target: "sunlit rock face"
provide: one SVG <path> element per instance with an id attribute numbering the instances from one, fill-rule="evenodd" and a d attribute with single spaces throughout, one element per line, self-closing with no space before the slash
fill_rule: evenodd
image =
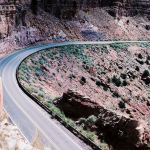
<path id="1" fill-rule="evenodd" d="M 98 7 L 108 7 L 107 11 L 113 16 L 115 17 L 124 16 L 133 16 L 139 14 L 150 14 L 150 0 L 106 0 L 65 0 L 41 0 L 41 6 L 45 9 L 43 10 L 47 11 L 60 18 L 67 19 L 71 19 L 74 17 L 78 10 L 82 9 L 86 11 L 88 11 L 88 9 Z"/>
<path id="2" fill-rule="evenodd" d="M 11 35 L 15 29 L 16 30 L 18 27 L 25 26 L 26 26 L 25 17 L 26 12 L 30 7 L 30 1 L 26 0 L 27 1 L 22 0 L 18 1 L 19 0 L 13 0 L 9 1 L 5 0 L 1 0 L 0 3 L 0 39 L 3 39 Z"/>

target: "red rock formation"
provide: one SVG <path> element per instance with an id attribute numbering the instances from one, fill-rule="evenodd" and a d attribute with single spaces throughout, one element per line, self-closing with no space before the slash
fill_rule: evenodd
<path id="1" fill-rule="evenodd" d="M 140 1 L 136 0 L 107 0 L 109 1 L 103 0 L 72 0 L 74 1 L 68 0 L 57 0 L 59 1 L 51 0 L 47 1 L 43 0 L 40 2 L 42 3 L 42 7 L 47 11 L 50 12 L 58 17 L 70 19 L 75 16 L 76 12 L 80 9 L 86 10 L 86 11 L 91 8 L 100 7 L 104 7 L 108 6 L 108 12 L 112 15 L 116 17 L 121 16 L 133 16 L 139 14 L 149 14 L 150 12 L 150 4 L 149 0 L 144 0 Z"/>
<path id="2" fill-rule="evenodd" d="M 99 107 L 100 107 L 97 103 L 93 102 L 88 98 L 81 96 L 83 95 L 77 92 L 73 92 L 72 90 L 68 90 L 68 92 L 63 94 L 63 96 L 61 100 L 56 102 L 58 103 L 56 104 L 60 109 L 64 111 L 64 113 L 70 116 L 77 117 L 87 117 L 93 114 L 99 113 Z M 72 109 L 69 108 L 73 107 L 72 108 Z"/>
<path id="3" fill-rule="evenodd" d="M 0 2 L 1 6 L 0 4 L 0 16 L 1 14 L 0 19 L 0 39 L 3 39 L 11 35 L 14 30 L 19 26 L 24 26 L 26 25 L 25 20 L 25 15 L 27 10 L 29 10 L 30 6 L 30 0 L 25 1 L 19 0 L 21 1 L 16 0 L 10 1 L 9 2 L 5 0 L 4 0 Z"/>
<path id="4" fill-rule="evenodd" d="M 89 128 L 93 131 L 97 130 L 96 131 L 99 137 L 102 133 L 103 134 L 111 140 L 110 144 L 114 146 L 115 149 L 120 149 L 120 146 L 122 147 L 121 149 L 130 149 L 134 150 L 135 149 L 148 150 L 150 147 L 150 138 L 149 129 L 144 124 L 139 121 L 128 118 L 119 114 L 116 114 L 116 112 L 107 109 L 97 103 L 93 102 L 88 98 L 86 98 L 81 94 L 78 93 L 71 90 L 68 90 L 67 92 L 63 94 L 62 98 L 61 98 L 57 101 L 55 103 L 62 111 L 70 117 L 87 117 L 91 115 L 94 115 L 98 117 L 98 118 L 95 123 L 90 125 Z M 145 112 L 146 111 L 142 109 L 145 107 L 140 107 L 141 111 Z M 116 140 L 118 144 L 111 142 Z"/>

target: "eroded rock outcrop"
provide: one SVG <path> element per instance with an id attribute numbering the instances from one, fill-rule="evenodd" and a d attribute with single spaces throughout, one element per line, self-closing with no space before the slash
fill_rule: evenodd
<path id="1" fill-rule="evenodd" d="M 98 107 L 97 103 L 93 102 L 88 98 L 81 96 L 83 95 L 77 92 L 73 92 L 72 90 L 68 90 L 68 92 L 67 93 L 63 93 L 63 96 L 61 100 L 56 102 L 58 103 L 56 104 L 60 109 L 64 111 L 64 113 L 70 116 L 77 117 L 87 117 L 93 114 L 98 114 L 99 112 L 99 105 Z M 70 108 L 73 106 L 73 107 L 71 110 Z"/>
<path id="2" fill-rule="evenodd" d="M 30 0 L 25 1 L 21 0 L 20 1 L 16 0 L 10 1 L 9 2 L 5 0 L 4 0 L 0 2 L 0 16 L 1 14 L 0 19 L 0 39 L 3 39 L 11 35 L 12 35 L 13 31 L 17 29 L 20 26 L 26 26 L 25 18 L 26 12 L 26 11 L 30 9 Z"/>
<path id="3" fill-rule="evenodd" d="M 137 149 L 144 149 L 146 150 L 150 148 L 150 137 L 149 130 L 145 124 L 141 121 L 135 120 L 121 114 L 117 114 L 117 113 L 111 110 L 107 109 L 99 104 L 90 100 L 89 98 L 85 97 L 80 93 L 70 90 L 67 91 L 67 92 L 63 94 L 62 98 L 61 98 L 54 103 L 64 112 L 64 113 L 70 117 L 87 117 L 91 115 L 95 115 L 98 119 L 92 124 L 87 128 L 89 128 L 97 133 L 98 136 L 101 136 L 101 134 L 104 134 L 104 137 L 109 137 L 112 141 L 116 140 L 118 144 L 114 143 L 110 144 L 113 145 L 115 149 L 119 149 L 119 145 L 125 146 L 125 150 L 126 148 Z"/>
<path id="4" fill-rule="evenodd" d="M 149 14 L 150 12 L 150 8 L 149 10 L 150 5 L 150 1 L 148 0 L 144 0 L 140 1 L 136 0 L 122 0 L 124 1 L 118 0 L 107 0 L 109 1 L 101 0 L 72 0 L 74 1 L 68 0 L 65 1 L 61 0 L 56 1 L 52 0 L 46 1 L 45 0 L 41 0 L 42 6 L 46 11 L 50 12 L 56 16 L 60 18 L 70 19 L 75 16 L 76 12 L 81 9 L 87 11 L 91 8 L 100 7 L 109 7 L 107 10 L 111 15 L 116 17 L 121 16 L 133 16 L 139 14 Z"/>

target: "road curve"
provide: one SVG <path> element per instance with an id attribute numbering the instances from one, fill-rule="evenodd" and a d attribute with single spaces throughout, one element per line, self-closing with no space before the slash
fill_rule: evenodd
<path id="1" fill-rule="evenodd" d="M 3 83 L 4 101 L 4 107 L 7 112 L 24 136 L 29 142 L 31 142 L 35 133 L 35 131 L 38 131 L 40 137 L 42 137 L 45 142 L 50 146 L 52 150 L 56 149 L 59 150 L 78 150 L 85 149 L 80 146 L 68 135 L 55 123 L 40 110 L 29 97 L 25 95 L 19 87 L 16 80 L 16 70 L 21 61 L 26 57 L 31 54 L 43 49 L 51 47 L 67 45 L 74 44 L 109 44 L 113 43 L 130 42 L 138 42 L 136 41 L 114 41 L 116 42 L 110 41 L 101 41 L 99 42 L 76 42 L 56 43 L 43 45 L 25 49 L 16 52 L 11 54 L 0 61 L 0 75 L 2 78 Z M 148 41 L 137 41 L 140 42 L 150 42 Z"/>

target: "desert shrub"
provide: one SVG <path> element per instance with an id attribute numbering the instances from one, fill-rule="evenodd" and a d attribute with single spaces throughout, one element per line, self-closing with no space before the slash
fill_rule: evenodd
<path id="1" fill-rule="evenodd" d="M 139 61 L 139 62 L 142 66 L 144 63 L 144 61 Z"/>
<path id="2" fill-rule="evenodd" d="M 23 75 L 19 75 L 19 78 L 27 82 L 27 80 Z"/>
<path id="3" fill-rule="evenodd" d="M 87 122 L 89 122 L 94 123 L 97 119 L 97 117 L 93 115 L 92 115 L 87 118 Z"/>
<path id="4" fill-rule="evenodd" d="M 82 77 L 81 80 L 82 81 L 85 83 L 86 83 L 86 78 L 84 77 Z"/>
<path id="5" fill-rule="evenodd" d="M 36 76 L 41 76 L 41 72 L 36 70 L 35 73 Z"/>
<path id="6" fill-rule="evenodd" d="M 40 60 L 39 62 L 42 66 L 44 64 L 44 60 Z"/>
<path id="7" fill-rule="evenodd" d="M 44 55 L 45 57 L 45 55 L 44 51 L 39 52 L 42 54 L 40 55 Z"/>
<path id="8" fill-rule="evenodd" d="M 100 81 L 96 81 L 96 85 L 99 86 L 101 85 L 101 82 Z"/>
<path id="9" fill-rule="evenodd" d="M 114 44 L 110 44 L 110 47 L 114 48 L 123 49 L 123 48 L 128 49 L 129 45 L 128 43 L 112 43 Z"/>
<path id="10" fill-rule="evenodd" d="M 147 59 L 145 62 L 148 66 L 149 62 Z"/>
<path id="11" fill-rule="evenodd" d="M 53 51 L 52 54 L 55 55 L 59 53 L 57 51 Z"/>
<path id="12" fill-rule="evenodd" d="M 108 76 L 108 82 L 109 84 L 111 80 Z"/>
<path id="13" fill-rule="evenodd" d="M 91 140 L 94 141 L 96 138 L 95 134 L 93 132 L 89 131 L 85 131 L 86 136 Z"/>
<path id="14" fill-rule="evenodd" d="M 21 68 L 26 69 L 26 65 L 23 63 L 22 63 L 19 68 L 21 69 L 23 69 Z"/>
<path id="15" fill-rule="evenodd" d="M 110 149 L 108 144 L 107 144 L 103 141 L 99 141 L 99 139 L 97 143 L 96 141 L 96 145 L 100 147 L 104 150 L 112 150 L 114 149 Z"/>
<path id="16" fill-rule="evenodd" d="M 115 83 L 115 85 L 119 87 L 121 84 L 121 83 L 120 79 L 117 79 L 115 75 L 114 75 L 112 79 L 113 83 Z"/>
<path id="17" fill-rule="evenodd" d="M 74 127 L 76 126 L 74 122 L 69 118 L 67 118 L 67 123 Z"/>
<path id="18" fill-rule="evenodd" d="M 102 48 L 101 47 L 102 51 L 103 51 L 108 54 L 109 52 L 106 46 L 104 44 Z"/>
<path id="19" fill-rule="evenodd" d="M 45 94 L 42 92 L 41 92 L 37 95 L 39 96 L 43 98 L 44 98 Z"/>
<path id="20" fill-rule="evenodd" d="M 127 75 L 122 73 L 121 72 L 121 77 L 122 79 L 126 79 Z"/>
<path id="21" fill-rule="evenodd" d="M 59 83 L 57 84 L 61 87 L 62 86 L 61 83 Z"/>
<path id="22" fill-rule="evenodd" d="M 135 70 L 139 71 L 140 70 L 138 66 L 136 66 Z"/>
<path id="23" fill-rule="evenodd" d="M 32 91 L 31 87 L 25 87 L 25 88 L 30 94 Z"/>
<path id="24" fill-rule="evenodd" d="M 35 70 L 40 70 L 40 64 L 38 63 L 37 65 L 33 65 L 33 68 L 35 68 Z"/>
<path id="25" fill-rule="evenodd" d="M 138 54 L 138 58 L 142 59 L 144 57 L 140 54 L 142 53 Z"/>
<path id="26" fill-rule="evenodd" d="M 126 108 L 125 103 L 122 101 L 120 101 L 118 105 L 119 105 L 120 108 Z"/>
<path id="27" fill-rule="evenodd" d="M 123 86 L 126 86 L 127 84 L 126 80 L 123 81 Z"/>
<path id="28" fill-rule="evenodd" d="M 146 77 L 149 76 L 149 71 L 147 70 L 145 70 L 142 75 L 142 77 Z"/>
<path id="29" fill-rule="evenodd" d="M 103 87 L 104 91 L 107 91 L 108 89 L 108 87 L 106 83 Z"/>
<path id="30" fill-rule="evenodd" d="M 150 60 L 150 55 L 148 55 L 147 58 L 147 60 Z"/>
<path id="31" fill-rule="evenodd" d="M 47 58 L 42 56 L 43 60 L 47 62 Z"/>

